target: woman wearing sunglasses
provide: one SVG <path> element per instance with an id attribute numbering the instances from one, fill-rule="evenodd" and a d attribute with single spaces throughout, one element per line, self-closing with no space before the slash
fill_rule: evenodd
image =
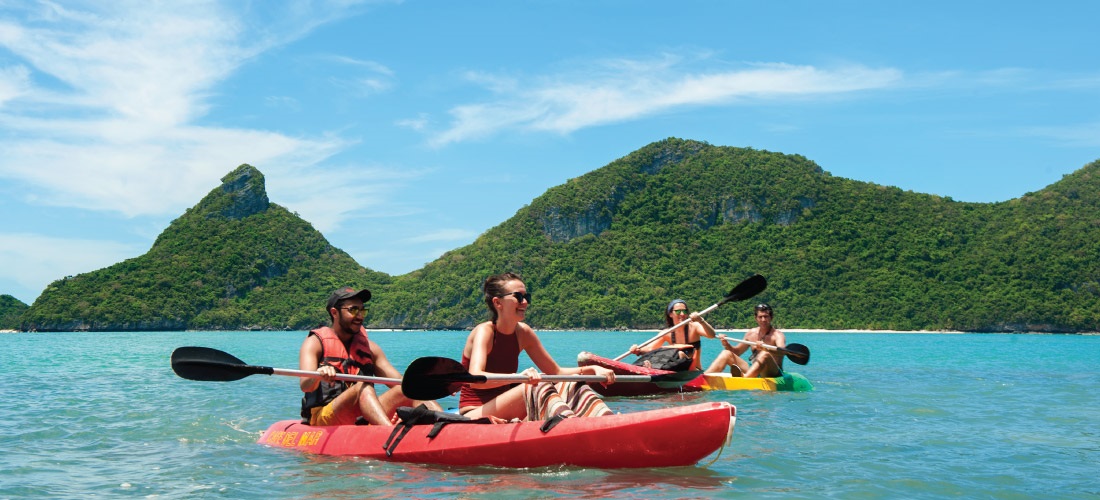
<path id="1" fill-rule="evenodd" d="M 634 354 L 642 354 L 660 349 L 676 349 L 682 359 L 691 358 L 691 364 L 681 370 L 701 370 L 701 337 L 716 338 L 716 333 L 713 327 L 698 313 L 689 312 L 689 308 L 683 299 L 674 299 L 667 305 L 665 316 L 666 328 L 670 328 L 686 320 L 692 320 L 681 327 L 667 333 L 654 342 L 644 347 L 633 345 L 629 351 Z"/>
<path id="2" fill-rule="evenodd" d="M 462 364 L 472 375 L 513 374 L 518 371 L 519 354 L 524 351 L 539 369 L 529 368 L 520 373 L 528 378 L 524 385 L 501 381 L 490 381 L 480 384 L 468 384 L 462 388 L 459 400 L 460 413 L 471 418 L 489 417 L 496 423 L 515 419 L 533 421 L 576 416 L 599 416 L 610 414 L 610 410 L 592 389 L 583 383 L 571 382 L 550 383 L 541 381 L 541 374 L 560 375 L 598 375 L 606 378 L 606 383 L 614 383 L 616 374 L 610 369 L 594 366 L 562 368 L 548 353 L 531 327 L 524 322 L 526 311 L 531 303 L 531 295 L 518 274 L 505 273 L 488 277 L 483 284 L 484 297 L 491 319 L 476 326 L 470 333 L 463 349 Z"/>

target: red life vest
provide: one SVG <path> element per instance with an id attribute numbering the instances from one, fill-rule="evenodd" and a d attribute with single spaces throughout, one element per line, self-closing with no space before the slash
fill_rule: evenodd
<path id="1" fill-rule="evenodd" d="M 321 343 L 321 357 L 319 365 L 327 364 L 334 367 L 338 373 L 353 375 L 375 376 L 375 368 L 373 357 L 365 329 L 354 335 L 348 345 L 344 344 L 331 327 L 323 326 L 308 332 L 317 337 Z M 315 390 L 303 396 L 301 416 L 307 423 L 312 415 L 312 408 L 325 406 L 346 390 L 353 383 L 336 380 L 330 384 L 322 381 Z"/>

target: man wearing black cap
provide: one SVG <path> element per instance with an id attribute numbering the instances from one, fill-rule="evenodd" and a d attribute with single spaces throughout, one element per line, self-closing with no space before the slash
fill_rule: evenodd
<path id="1" fill-rule="evenodd" d="M 343 287 L 332 292 L 326 304 L 326 309 L 332 320 L 332 327 L 323 326 L 310 331 L 300 349 L 299 366 L 301 370 L 318 372 L 322 378 L 302 378 L 300 385 L 304 394 L 302 402 L 302 419 L 312 425 L 335 425 L 354 424 L 360 415 L 371 425 L 391 425 L 392 416 L 398 406 L 415 406 L 421 403 L 405 397 L 398 384 L 379 396 L 372 384 L 361 382 L 352 383 L 334 380 L 336 373 L 401 378 L 400 374 L 386 358 L 381 348 L 367 337 L 367 332 L 362 326 L 366 311 L 365 304 L 372 297 L 368 289 L 359 290 L 349 287 Z M 436 402 L 424 402 L 432 410 L 442 410 Z"/>

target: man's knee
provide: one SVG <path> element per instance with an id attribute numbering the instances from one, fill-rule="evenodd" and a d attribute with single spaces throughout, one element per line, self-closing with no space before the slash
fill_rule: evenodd
<path id="1" fill-rule="evenodd" d="M 376 397 L 375 389 L 373 385 L 358 383 L 347 390 L 354 391 L 355 399 L 358 400 L 362 400 L 364 398 L 369 398 Z"/>

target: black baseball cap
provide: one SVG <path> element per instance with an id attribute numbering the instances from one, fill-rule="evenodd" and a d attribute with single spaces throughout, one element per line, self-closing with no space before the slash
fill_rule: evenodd
<path id="1" fill-rule="evenodd" d="M 340 301 L 351 298 L 356 297 L 360 298 L 364 303 L 369 301 L 371 298 L 371 292 L 367 289 L 357 290 L 351 287 L 342 287 L 332 292 L 327 300 L 326 311 L 336 306 Z"/>

